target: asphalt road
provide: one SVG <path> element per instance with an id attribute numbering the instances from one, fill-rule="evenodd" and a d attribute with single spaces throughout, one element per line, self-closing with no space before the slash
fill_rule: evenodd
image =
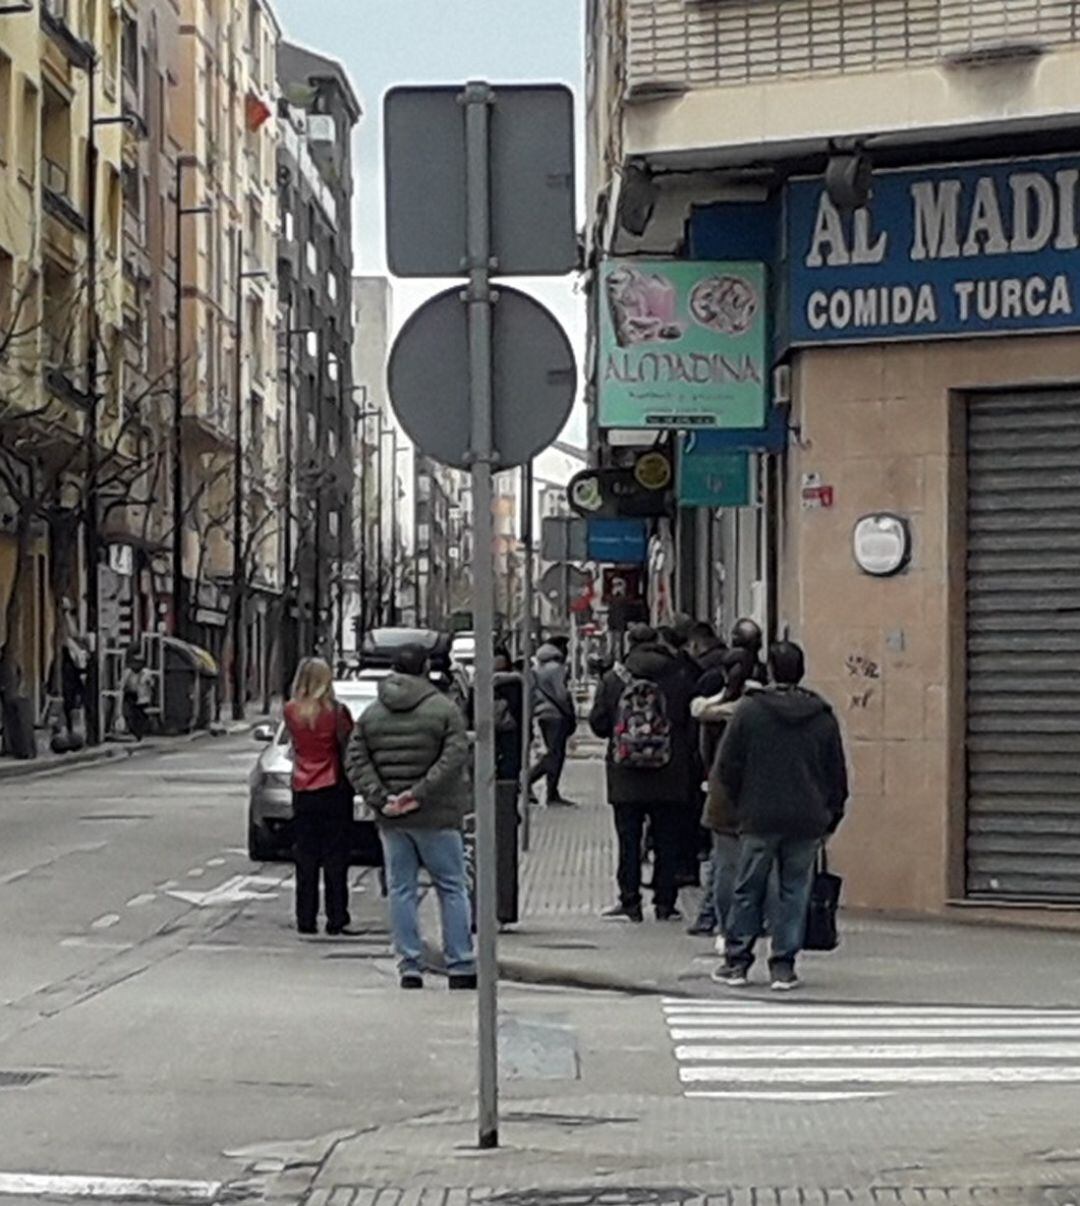
<path id="1" fill-rule="evenodd" d="M 502 989 L 505 1149 L 489 1158 L 473 1151 L 474 999 L 432 981 L 421 995 L 398 991 L 375 877 L 355 870 L 353 913 L 366 932 L 355 939 L 301 939 L 293 932 L 290 867 L 250 865 L 244 847 L 247 772 L 259 751 L 245 738 L 227 738 L 106 765 L 0 784 L 0 1206 L 77 1194 L 105 1200 L 208 1201 L 244 1193 L 254 1201 L 296 1202 L 313 1193 L 312 1206 L 381 1206 L 377 1187 L 431 1188 L 433 1203 L 464 1204 L 477 1186 L 545 1187 L 537 1201 L 557 1202 L 556 1189 L 604 1186 L 610 1206 L 692 1201 L 696 1188 L 769 1192 L 768 1200 L 812 1202 L 825 1185 L 853 1204 L 870 1185 L 898 1187 L 890 1202 L 970 1200 L 971 1186 L 1025 1186 L 993 1202 L 1071 1201 L 1060 1187 L 1080 1182 L 1080 1006 L 1070 1009 L 880 1007 L 732 999 L 718 991 L 695 1001 L 518 986 Z M 1010 976 L 1009 942 L 988 954 Z M 1066 983 L 1060 953 L 1044 974 Z"/>

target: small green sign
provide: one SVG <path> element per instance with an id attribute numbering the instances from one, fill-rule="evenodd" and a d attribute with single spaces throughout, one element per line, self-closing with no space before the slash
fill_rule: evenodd
<path id="1" fill-rule="evenodd" d="M 766 356 L 766 281 L 764 264 L 632 259 L 610 259 L 602 263 L 599 318 L 598 413 L 600 427 L 638 429 L 679 428 L 691 430 L 765 427 L 768 372 Z"/>
<path id="2" fill-rule="evenodd" d="M 752 454 L 744 452 L 695 450 L 693 446 L 694 436 L 689 436 L 682 448 L 680 456 L 678 501 L 681 506 L 715 508 L 748 506 L 752 503 L 751 472 Z"/>

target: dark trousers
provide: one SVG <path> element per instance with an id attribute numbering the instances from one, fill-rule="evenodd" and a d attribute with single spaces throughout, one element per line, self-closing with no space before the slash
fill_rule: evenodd
<path id="1" fill-rule="evenodd" d="M 770 967 L 774 969 L 793 969 L 805 937 L 806 919 L 816 857 L 821 845 L 819 840 L 745 835 L 740 838 L 737 875 L 729 927 L 726 937 L 726 962 L 747 971 L 754 963 L 754 947 L 762 932 L 764 915 L 768 907 L 771 939 Z M 776 897 L 771 900 L 770 881 L 775 869 Z"/>
<path id="2" fill-rule="evenodd" d="M 538 723 L 545 748 L 544 755 L 532 770 L 530 776 L 530 782 L 534 783 L 542 777 L 546 778 L 548 800 L 558 799 L 560 795 L 560 781 L 566 758 L 568 745 L 572 732 L 571 724 L 566 718 L 541 718 Z"/>
<path id="3" fill-rule="evenodd" d="M 296 914 L 298 929 L 312 932 L 317 926 L 319 907 L 319 878 L 322 871 L 328 931 L 340 930 L 349 925 L 348 896 L 348 871 L 353 805 L 351 790 L 341 785 L 316 791 L 294 793 L 294 819 L 296 886 Z"/>
<path id="4" fill-rule="evenodd" d="M 135 698 L 129 695 L 125 695 L 123 701 L 123 712 L 125 723 L 129 731 L 137 741 L 141 741 L 147 734 L 150 726 L 149 718 L 145 709 Z"/>
<path id="5" fill-rule="evenodd" d="M 621 903 L 625 906 L 639 906 L 641 902 L 642 851 L 645 823 L 649 820 L 654 856 L 653 881 L 654 904 L 660 909 L 674 908 L 677 899 L 676 878 L 677 826 L 675 815 L 677 806 L 669 804 L 634 804 L 614 804 L 615 822 L 619 847 L 617 877 Z"/>

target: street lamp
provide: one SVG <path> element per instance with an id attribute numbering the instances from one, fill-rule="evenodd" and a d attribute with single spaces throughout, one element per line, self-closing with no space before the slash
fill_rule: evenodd
<path id="1" fill-rule="evenodd" d="M 293 339 L 298 336 L 306 337 L 316 333 L 312 327 L 298 328 L 294 326 L 294 305 L 291 295 L 286 318 L 285 341 L 285 373 L 284 494 L 285 522 L 282 545 L 283 558 L 282 579 L 284 610 L 284 627 L 286 631 L 292 632 L 293 540 L 294 501 L 293 496 L 294 450 L 293 429 Z M 293 670 L 287 658 L 282 658 L 283 679 L 283 694 L 288 694 Z"/>
<path id="2" fill-rule="evenodd" d="M 175 634 L 182 635 L 186 622 L 186 601 L 184 596 L 183 553 L 182 442 L 183 392 L 182 369 L 183 342 L 182 335 L 183 307 L 183 217 L 211 213 L 213 208 L 209 205 L 183 206 L 183 174 L 186 168 L 196 166 L 197 160 L 192 155 L 178 155 L 175 167 L 174 232 L 175 280 L 174 322 L 174 356 L 172 479 L 173 505 L 172 561 L 172 585 Z"/>
<path id="3" fill-rule="evenodd" d="M 243 720 L 245 713 L 246 678 L 246 577 L 243 546 L 243 403 L 242 395 L 243 373 L 242 357 L 243 343 L 243 284 L 245 280 L 266 279 L 270 274 L 265 270 L 242 271 L 243 229 L 238 226 L 236 233 L 235 325 L 234 344 L 234 495 L 233 504 L 232 693 L 232 712 L 234 720 Z"/>
<path id="4" fill-rule="evenodd" d="M 98 162 L 97 131 L 102 127 L 125 125 L 145 134 L 145 127 L 138 115 L 130 112 L 100 116 L 96 113 L 96 71 L 98 58 L 93 45 L 84 45 L 88 88 L 88 120 L 85 168 L 87 179 L 87 263 L 86 438 L 87 456 L 84 531 L 84 555 L 86 566 L 87 629 L 93 645 L 87 668 L 86 699 L 86 740 L 88 745 L 100 744 L 102 737 L 101 710 L 101 644 L 99 563 L 100 559 L 100 523 L 98 490 L 99 442 L 98 352 L 99 338 L 96 291 L 98 246 L 97 241 Z"/>
<path id="5" fill-rule="evenodd" d="M 398 537 L 397 506 L 399 499 L 398 491 L 397 458 L 401 453 L 410 454 L 413 450 L 407 445 L 398 448 L 397 428 L 392 428 L 392 449 L 391 489 L 392 495 L 391 518 L 391 574 L 389 607 L 391 627 L 397 623 L 398 601 L 397 597 L 398 577 Z"/>

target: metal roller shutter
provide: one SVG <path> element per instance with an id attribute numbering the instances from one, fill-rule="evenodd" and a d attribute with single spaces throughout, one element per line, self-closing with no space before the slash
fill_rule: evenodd
<path id="1" fill-rule="evenodd" d="M 968 411 L 967 725 L 968 776 L 967 882 L 968 894 L 1031 900 L 1080 901 L 1080 391 L 985 396 L 971 399 Z"/>

